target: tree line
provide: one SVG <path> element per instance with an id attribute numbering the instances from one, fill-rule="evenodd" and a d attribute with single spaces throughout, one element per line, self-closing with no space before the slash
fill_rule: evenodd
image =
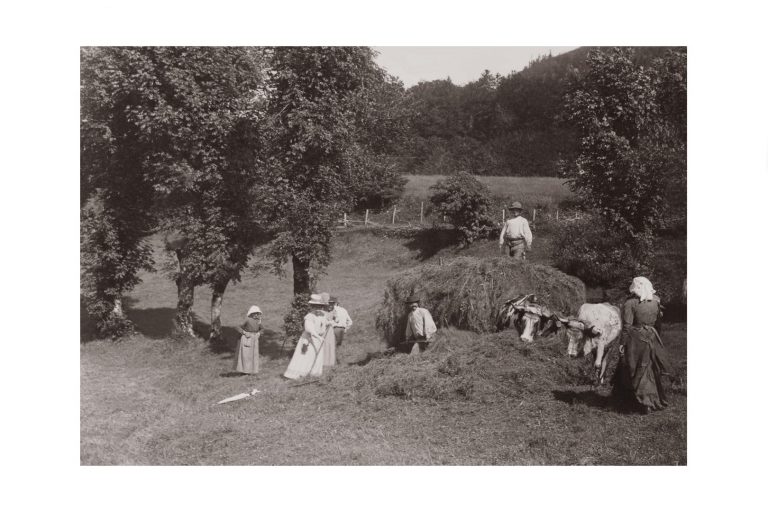
<path id="1" fill-rule="evenodd" d="M 476 175 L 557 176 L 560 171 L 560 161 L 573 159 L 580 150 L 580 131 L 564 115 L 566 107 L 566 95 L 572 84 L 572 75 L 575 70 L 585 71 L 590 66 L 589 53 L 603 49 L 584 47 L 556 56 L 541 56 L 533 60 L 525 69 L 502 76 L 485 71 L 478 79 L 462 86 L 454 84 L 449 78 L 419 83 L 406 91 L 413 109 L 412 131 L 401 153 L 400 165 L 403 172 L 411 174 L 449 174 L 456 171 L 465 171 Z M 657 69 L 680 63 L 669 54 L 685 54 L 685 48 L 643 47 L 621 49 L 630 53 L 632 64 L 649 69 Z"/>

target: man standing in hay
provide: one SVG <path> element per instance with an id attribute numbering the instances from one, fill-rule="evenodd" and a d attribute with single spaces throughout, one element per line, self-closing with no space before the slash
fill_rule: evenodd
<path id="1" fill-rule="evenodd" d="M 419 298 L 412 294 L 405 301 L 410 311 L 408 316 L 405 337 L 405 343 L 413 345 L 410 352 L 411 355 L 418 354 L 425 350 L 437 330 L 436 326 L 429 311 L 425 308 L 419 307 Z"/>
<path id="2" fill-rule="evenodd" d="M 530 250 L 532 242 L 532 234 L 527 220 L 521 216 L 522 210 L 521 202 L 512 202 L 510 209 L 510 218 L 505 222 L 500 235 L 499 244 L 502 249 L 506 245 L 510 257 L 514 259 L 524 259 L 525 252 Z"/>
<path id="3" fill-rule="evenodd" d="M 334 330 L 336 341 L 336 346 L 338 347 L 342 345 L 345 332 L 351 327 L 353 323 L 346 309 L 340 305 L 338 299 L 334 296 L 330 296 L 329 301 L 331 308 L 331 324 Z"/>

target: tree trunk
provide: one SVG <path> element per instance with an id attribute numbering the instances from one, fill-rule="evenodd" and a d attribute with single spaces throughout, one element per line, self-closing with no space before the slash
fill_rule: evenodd
<path id="1" fill-rule="evenodd" d="M 295 255 L 292 256 L 293 268 L 294 295 L 303 294 L 311 294 L 312 284 L 309 269 L 310 265 L 310 261 L 301 259 Z"/>
<path id="2" fill-rule="evenodd" d="M 193 327 L 192 310 L 194 303 L 194 290 L 195 286 L 192 280 L 184 272 L 185 268 L 183 256 L 177 250 L 177 256 L 179 263 L 180 271 L 176 280 L 178 297 L 177 310 L 174 320 L 174 330 L 176 334 L 194 335 Z"/>
<path id="3" fill-rule="evenodd" d="M 221 316 L 221 311 L 224 294 L 229 282 L 229 280 L 213 283 L 212 288 L 211 311 L 211 329 L 209 337 L 209 343 L 213 345 L 223 344 L 224 340 L 222 335 Z"/>

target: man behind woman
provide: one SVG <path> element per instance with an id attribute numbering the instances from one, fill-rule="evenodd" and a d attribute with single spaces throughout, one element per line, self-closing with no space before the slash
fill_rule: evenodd
<path id="1" fill-rule="evenodd" d="M 321 376 L 324 367 L 336 365 L 336 342 L 332 317 L 333 307 L 329 302 L 330 296 L 326 294 L 312 294 L 307 304 L 315 307 L 305 316 L 303 322 L 303 332 L 299 339 L 288 367 L 283 375 L 289 379 L 297 379 L 307 376 Z"/>

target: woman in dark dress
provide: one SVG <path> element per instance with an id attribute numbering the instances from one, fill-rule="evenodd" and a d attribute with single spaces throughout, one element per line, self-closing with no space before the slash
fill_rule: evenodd
<path id="1" fill-rule="evenodd" d="M 668 406 L 662 383 L 662 375 L 669 373 L 670 368 L 663 343 L 658 332 L 658 323 L 661 317 L 660 300 L 655 294 L 650 281 L 643 277 L 635 277 L 629 290 L 634 295 L 626 301 L 622 310 L 622 335 L 620 345 L 620 360 L 614 380 L 614 394 L 620 398 L 627 399 L 640 407 L 645 413 Z"/>
<path id="2" fill-rule="evenodd" d="M 235 357 L 235 371 L 244 374 L 257 374 L 259 371 L 259 339 L 263 329 L 261 322 L 262 312 L 259 307 L 254 305 L 249 310 L 244 323 L 235 329 L 241 334 Z"/>

